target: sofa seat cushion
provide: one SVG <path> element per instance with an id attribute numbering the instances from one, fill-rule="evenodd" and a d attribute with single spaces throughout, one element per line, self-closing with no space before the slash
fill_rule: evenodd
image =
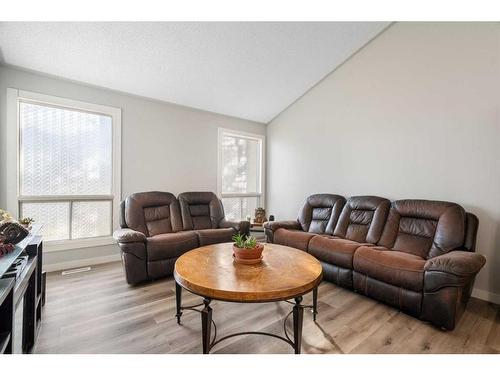
<path id="1" fill-rule="evenodd" d="M 300 230 L 291 230 L 280 228 L 274 234 L 274 243 L 286 246 L 288 246 L 307 251 L 308 246 L 310 239 L 314 237 L 317 234 L 302 231 Z"/>
<path id="2" fill-rule="evenodd" d="M 161 260 L 178 257 L 187 251 L 198 247 L 198 237 L 195 231 L 183 231 L 181 232 L 161 234 L 147 238 L 147 247 L 148 261 L 152 261 Z"/>
<path id="3" fill-rule="evenodd" d="M 308 252 L 319 260 L 327 263 L 349 269 L 353 269 L 353 257 L 356 250 L 361 246 L 365 245 L 369 246 L 371 244 L 365 244 L 345 239 L 322 235 L 322 236 L 319 235 L 312 238 L 309 243 Z"/>
<path id="4" fill-rule="evenodd" d="M 388 249 L 380 246 L 374 247 L 360 246 L 354 254 L 353 263 L 354 270 L 377 280 L 396 286 L 415 291 L 422 291 L 423 287 L 423 277 L 426 260 L 416 255 Z"/>
<path id="5" fill-rule="evenodd" d="M 212 244 L 228 242 L 232 242 L 232 237 L 238 232 L 233 228 L 221 228 L 217 229 L 209 229 L 197 230 L 195 231 L 198 236 L 199 240 L 199 245 L 204 246 Z"/>

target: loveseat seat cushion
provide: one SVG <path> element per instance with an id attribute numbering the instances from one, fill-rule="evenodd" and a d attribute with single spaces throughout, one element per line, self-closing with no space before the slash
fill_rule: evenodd
<path id="1" fill-rule="evenodd" d="M 355 271 L 366 275 L 374 279 L 399 287 L 415 291 L 422 291 L 423 287 L 423 282 L 424 268 L 426 260 L 419 256 L 403 252 L 388 249 L 383 247 L 373 247 L 361 246 L 356 250 L 353 260 L 353 266 Z"/>
<path id="2" fill-rule="evenodd" d="M 331 236 L 321 235 L 317 235 L 310 240 L 308 247 L 308 252 L 319 260 L 327 263 L 349 269 L 353 269 L 353 258 L 355 251 L 361 246 L 370 244 L 364 244 L 340 238 L 336 238 Z"/>
<path id="3" fill-rule="evenodd" d="M 187 251 L 198 247 L 198 236 L 195 231 L 184 231 L 182 232 L 160 234 L 152 237 L 148 237 L 147 242 L 147 247 L 148 261 L 154 261 L 178 257 Z"/>
<path id="4" fill-rule="evenodd" d="M 314 233 L 310 233 L 299 230 L 291 230 L 280 228 L 274 234 L 274 243 L 282 245 L 287 246 L 293 247 L 302 250 L 307 251 L 308 246 L 310 239 L 316 235 Z"/>
<path id="5" fill-rule="evenodd" d="M 212 244 L 228 242 L 232 242 L 232 237 L 238 232 L 233 228 L 221 228 L 217 229 L 211 229 L 197 230 L 195 231 L 198 236 L 199 242 L 199 246 L 204 246 Z"/>

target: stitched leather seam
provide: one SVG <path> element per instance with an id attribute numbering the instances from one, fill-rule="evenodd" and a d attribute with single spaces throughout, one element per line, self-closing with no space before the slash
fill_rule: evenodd
<path id="1" fill-rule="evenodd" d="M 470 276 L 475 274 L 480 271 L 465 273 L 461 273 L 453 272 L 446 270 L 441 269 L 437 269 L 427 268 L 429 269 L 424 269 L 425 272 L 429 271 L 432 272 L 440 272 L 450 274 L 456 276 Z"/>
<path id="2" fill-rule="evenodd" d="M 153 242 L 154 243 L 148 242 L 148 245 L 157 246 L 157 245 L 162 246 L 166 245 L 168 242 L 168 245 L 173 244 L 178 244 L 183 243 L 190 242 L 194 240 L 197 240 L 197 238 L 189 238 L 191 239 L 179 240 L 175 241 L 171 240 L 165 240 L 165 243 L 158 244 Z"/>
<path id="3" fill-rule="evenodd" d="M 328 250 L 326 250 L 329 254 L 333 253 L 337 252 L 335 253 L 350 254 L 354 254 L 354 250 L 353 252 L 349 251 L 336 250 L 332 252 Z M 311 248 L 310 251 L 324 251 L 323 249 L 319 249 Z"/>
<path id="4" fill-rule="evenodd" d="M 400 267 L 395 268 L 387 266 L 386 264 L 379 262 L 373 260 L 369 258 L 367 258 L 361 255 L 356 255 L 359 257 L 369 262 L 374 263 L 383 267 L 387 269 L 396 270 L 402 270 L 410 272 L 424 273 L 425 270 L 422 269 L 421 271 L 417 270 Z"/>
<path id="5" fill-rule="evenodd" d="M 398 306 L 400 307 L 402 306 L 401 301 L 401 294 L 402 288 L 400 287 L 398 287 Z"/>
<path id="6" fill-rule="evenodd" d="M 398 234 L 402 233 L 407 235 L 421 237 L 426 238 L 430 238 L 428 239 L 434 238 L 435 234 L 433 235 L 429 235 L 429 236 L 421 234 L 407 232 L 400 230 L 399 229 Z"/>
<path id="7" fill-rule="evenodd" d="M 123 255 L 125 254 L 130 255 L 141 261 L 145 261 L 147 259 L 143 259 L 139 257 L 135 254 L 131 252 L 123 251 L 122 249 L 122 258 L 123 260 Z"/>
<path id="8" fill-rule="evenodd" d="M 398 211 L 396 209 L 398 216 L 399 214 L 400 218 L 405 218 L 417 220 L 431 221 L 438 222 L 442 214 L 444 214 L 445 213 L 440 214 L 437 218 L 428 216 L 425 216 L 425 214 L 421 214 L 420 216 L 404 215 L 403 215 Z"/>
<path id="9" fill-rule="evenodd" d="M 467 285 L 467 283 L 459 284 L 461 283 L 444 283 L 437 287 L 429 290 L 425 290 L 424 288 L 424 293 L 433 293 L 445 287 L 463 287 Z"/>
<path id="10" fill-rule="evenodd" d="M 213 239 L 217 239 L 221 237 L 218 235 L 211 235 L 199 234 L 198 236 L 201 238 Z M 224 234 L 225 236 L 225 233 Z"/>

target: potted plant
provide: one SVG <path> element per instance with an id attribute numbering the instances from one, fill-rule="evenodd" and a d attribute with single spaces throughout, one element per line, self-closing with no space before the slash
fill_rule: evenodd
<path id="1" fill-rule="evenodd" d="M 243 235 L 239 233 L 232 237 L 233 241 L 233 256 L 236 262 L 241 263 L 252 264 L 260 262 L 262 258 L 262 253 L 264 249 L 264 245 L 257 242 L 255 237 Z"/>
<path id="2" fill-rule="evenodd" d="M 19 219 L 19 223 L 25 227 L 25 228 L 30 229 L 31 229 L 31 224 L 36 221 L 33 218 L 27 217 L 20 220 Z"/>

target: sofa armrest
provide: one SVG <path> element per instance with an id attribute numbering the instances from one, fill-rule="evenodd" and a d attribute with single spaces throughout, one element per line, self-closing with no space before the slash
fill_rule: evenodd
<path id="1" fill-rule="evenodd" d="M 114 240 L 115 239 L 118 243 L 128 243 L 139 242 L 146 243 L 147 241 L 146 236 L 141 232 L 135 231 L 129 228 L 122 228 L 117 230 L 113 233 Z"/>
<path id="2" fill-rule="evenodd" d="M 464 311 L 471 294 L 475 277 L 485 263 L 485 259 L 482 255 L 466 251 L 455 250 L 448 253 L 427 260 L 424 266 L 424 284 L 422 306 L 420 319 L 429 320 L 434 324 L 448 330 L 453 330 Z"/>
<path id="3" fill-rule="evenodd" d="M 479 254 L 465 251 L 460 251 L 456 250 L 430 259 L 425 263 L 424 270 L 427 272 L 432 271 L 443 272 L 459 276 L 475 276 L 484 265 L 486 261 L 485 257 Z"/>
<path id="4" fill-rule="evenodd" d="M 234 229 L 241 234 L 245 235 L 249 235 L 250 226 L 250 222 L 246 221 L 241 221 L 237 222 L 229 221 L 222 219 L 219 224 L 220 229 L 221 228 L 232 228 Z"/>
<path id="5" fill-rule="evenodd" d="M 274 232 L 281 228 L 286 229 L 297 230 L 301 230 L 302 228 L 300 224 L 297 220 L 291 220 L 289 221 L 269 221 L 264 223 L 263 226 L 265 231 L 266 239 L 267 243 L 274 243 Z"/>
<path id="6" fill-rule="evenodd" d="M 273 231 L 273 232 L 281 228 L 285 229 L 298 230 L 302 229 L 301 225 L 300 224 L 297 220 L 291 220 L 289 221 L 269 221 L 264 223 L 264 228 Z"/>

